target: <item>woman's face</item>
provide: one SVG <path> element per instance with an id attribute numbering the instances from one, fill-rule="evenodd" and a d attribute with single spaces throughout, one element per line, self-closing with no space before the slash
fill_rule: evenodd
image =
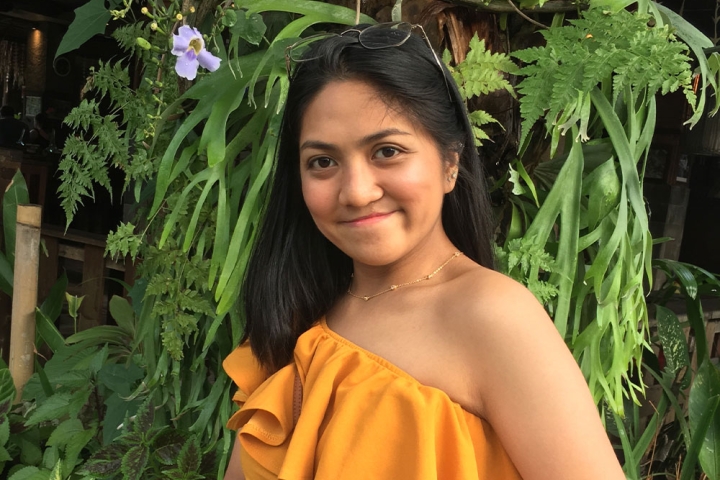
<path id="1" fill-rule="evenodd" d="M 302 120 L 299 143 L 300 173 L 304 200 L 319 230 L 334 244 L 355 261 L 369 265 L 388 265 L 421 248 L 432 249 L 435 242 L 446 238 L 441 221 L 441 212 L 444 195 L 453 189 L 455 181 L 451 174 L 457 170 L 457 159 L 451 162 L 444 161 L 431 136 L 404 116 L 382 102 L 374 88 L 360 81 L 341 81 L 328 84 L 309 105 Z"/>

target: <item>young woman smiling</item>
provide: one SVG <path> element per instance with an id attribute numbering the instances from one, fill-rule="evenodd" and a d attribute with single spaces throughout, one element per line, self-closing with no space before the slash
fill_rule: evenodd
<path id="1" fill-rule="evenodd" d="M 288 53 L 297 62 L 288 95 L 272 192 L 250 261 L 243 292 L 247 342 L 226 359 L 224 367 L 240 388 L 234 398 L 241 407 L 227 425 L 238 432 L 226 478 L 337 479 L 624 479 L 579 368 L 542 307 L 524 287 L 492 270 L 491 225 L 481 166 L 459 92 L 423 36 L 411 34 L 415 26 L 393 24 L 353 29 L 290 48 L 310 47 L 299 56 Z"/>

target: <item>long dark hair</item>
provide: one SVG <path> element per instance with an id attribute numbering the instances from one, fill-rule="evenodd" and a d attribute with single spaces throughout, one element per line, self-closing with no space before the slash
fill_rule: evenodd
<path id="1" fill-rule="evenodd" d="M 375 88 L 384 102 L 402 112 L 428 132 L 442 154 L 448 157 L 450 152 L 459 152 L 459 172 L 454 190 L 445 196 L 442 211 L 443 228 L 454 245 L 477 263 L 492 269 L 493 257 L 491 245 L 492 224 L 482 168 L 463 101 L 449 73 L 439 66 L 429 47 L 422 38 L 413 35 L 401 46 L 378 49 L 368 49 L 359 44 L 356 32 L 315 41 L 306 57 L 315 59 L 298 63 L 290 84 L 282 125 L 275 172 L 270 197 L 250 259 L 242 289 L 245 318 L 245 336 L 259 362 L 271 373 L 291 362 L 297 338 L 324 314 L 349 287 L 353 261 L 324 237 L 317 228 L 303 200 L 299 167 L 299 137 L 302 118 L 307 106 L 327 84 L 334 81 L 355 80 L 366 82 Z"/>

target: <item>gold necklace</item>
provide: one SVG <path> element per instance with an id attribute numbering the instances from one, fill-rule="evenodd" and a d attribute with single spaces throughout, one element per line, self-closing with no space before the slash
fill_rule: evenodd
<path id="1" fill-rule="evenodd" d="M 432 278 L 454 259 L 463 254 L 462 252 L 456 251 L 453 255 L 433 272 L 417 279 L 413 281 L 394 285 L 390 285 L 387 289 L 372 295 L 366 296 L 357 295 L 350 290 L 350 287 L 347 291 L 348 294 L 356 298 L 366 301 L 381 295 L 398 289 L 399 288 L 415 284 Z"/>

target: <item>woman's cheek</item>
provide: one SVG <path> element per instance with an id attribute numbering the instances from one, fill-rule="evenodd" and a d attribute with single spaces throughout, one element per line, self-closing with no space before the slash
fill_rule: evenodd
<path id="1" fill-rule="evenodd" d="M 302 188 L 303 197 L 307 207 L 313 217 L 315 218 L 316 222 L 321 221 L 333 210 L 334 206 L 332 190 L 326 182 L 320 182 L 314 179 L 303 179 Z"/>

